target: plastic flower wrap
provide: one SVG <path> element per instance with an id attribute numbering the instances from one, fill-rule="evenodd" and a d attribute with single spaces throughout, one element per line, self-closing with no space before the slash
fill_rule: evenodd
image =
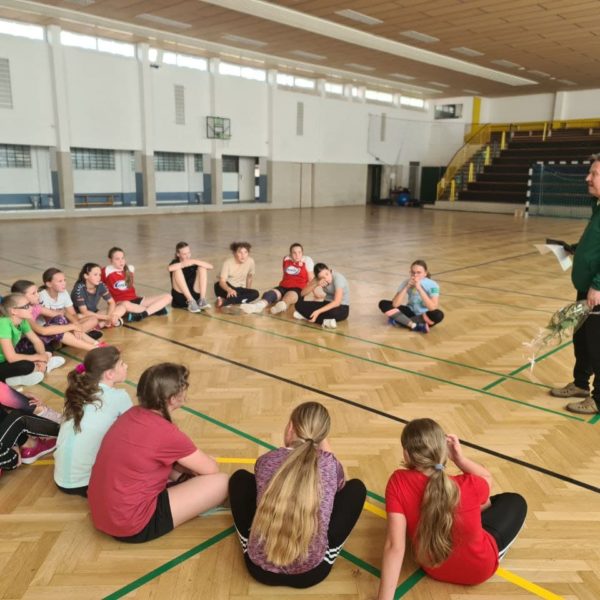
<path id="1" fill-rule="evenodd" d="M 578 330 L 589 315 L 590 309 L 585 299 L 563 307 L 553 314 L 547 326 L 539 331 L 535 338 L 524 344 L 530 353 L 529 359 L 532 369 L 538 356 L 545 347 L 552 343 L 558 344 L 564 341 Z"/>

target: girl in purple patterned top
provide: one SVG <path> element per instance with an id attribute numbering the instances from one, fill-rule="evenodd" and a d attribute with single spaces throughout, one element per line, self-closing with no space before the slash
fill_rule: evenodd
<path id="1" fill-rule="evenodd" d="M 302 588 L 314 585 L 326 577 L 359 516 L 366 496 L 366 488 L 360 480 L 345 481 L 342 466 L 332 453 L 327 438 L 330 427 L 330 417 L 325 407 L 315 402 L 307 402 L 295 408 L 284 433 L 284 447 L 269 452 L 258 459 L 255 468 L 255 476 L 243 470 L 238 471 L 230 478 L 230 498 L 233 515 L 249 572 L 256 580 L 269 585 L 283 585 Z"/>

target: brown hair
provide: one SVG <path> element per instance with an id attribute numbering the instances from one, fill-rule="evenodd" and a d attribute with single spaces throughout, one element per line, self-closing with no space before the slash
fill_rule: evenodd
<path id="1" fill-rule="evenodd" d="M 11 288 L 11 292 L 14 293 L 25 294 L 28 289 L 33 286 L 36 287 L 36 285 L 34 282 L 27 280 L 17 280 L 12 284 Z"/>
<path id="2" fill-rule="evenodd" d="M 133 280 L 133 275 L 126 263 L 125 262 L 124 268 L 125 278 L 125 282 L 128 288 L 130 288 L 132 284 Z M 108 252 L 108 257 L 111 261 L 116 252 L 122 252 L 124 255 L 124 251 L 119 247 L 112 247 Z"/>
<path id="3" fill-rule="evenodd" d="M 415 534 L 416 546 L 416 557 L 419 564 L 431 567 L 438 566 L 447 559 L 452 551 L 452 532 L 456 510 L 460 497 L 459 488 L 445 472 L 444 468 L 448 457 L 446 435 L 438 423 L 428 417 L 410 421 L 402 431 L 401 442 L 408 458 L 406 466 L 423 472 L 430 471 L 420 509 L 420 516 Z"/>
<path id="4" fill-rule="evenodd" d="M 40 288 L 40 290 L 47 289 L 47 284 L 52 281 L 53 277 L 57 274 L 62 273 L 61 269 L 53 268 L 48 268 L 43 272 L 42 277 L 43 284 Z"/>
<path id="5" fill-rule="evenodd" d="M 181 241 L 177 243 L 175 247 L 175 254 L 174 258 L 177 260 L 179 260 L 178 253 L 181 249 L 189 246 L 189 244 L 188 243 L 184 241 Z"/>
<path id="6" fill-rule="evenodd" d="M 303 248 L 302 244 L 298 243 L 299 242 L 295 242 L 290 245 L 289 252 L 291 255 L 293 248 L 298 247 L 300 247 L 303 252 Z"/>
<path id="7" fill-rule="evenodd" d="M 414 266 L 421 266 L 425 271 L 426 272 L 426 276 L 429 277 L 430 275 L 427 264 L 424 260 L 420 259 L 413 261 L 413 263 L 411 263 L 411 268 Z"/>
<path id="8" fill-rule="evenodd" d="M 189 370 L 184 365 L 166 362 L 151 366 L 144 371 L 137 385 L 137 396 L 140 406 L 152 410 L 158 411 L 167 421 L 172 421 L 168 407 L 168 403 L 169 399 L 188 389 L 189 385 Z"/>
<path id="9" fill-rule="evenodd" d="M 113 346 L 92 349 L 86 355 L 83 362 L 84 369 L 80 373 L 76 368 L 69 372 L 67 377 L 68 385 L 65 394 L 64 416 L 66 420 L 72 419 L 74 423 L 74 428 L 76 432 L 82 431 L 80 426 L 84 413 L 84 405 L 89 404 L 95 404 L 100 407 L 103 403 L 99 396 L 100 390 L 99 384 L 104 373 L 116 366 L 121 356 L 120 351 Z"/>
<path id="10" fill-rule="evenodd" d="M 252 247 L 250 243 L 243 241 L 241 242 L 232 242 L 229 247 L 232 252 L 235 253 L 241 248 L 245 248 L 249 253 Z"/>
<path id="11" fill-rule="evenodd" d="M 20 293 L 12 293 L 3 297 L 0 306 L 0 314 L 10 318 L 10 309 L 11 309 L 19 305 L 22 302 L 27 300 L 24 295 Z"/>

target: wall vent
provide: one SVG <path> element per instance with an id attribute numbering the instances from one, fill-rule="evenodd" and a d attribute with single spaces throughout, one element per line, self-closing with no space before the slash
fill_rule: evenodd
<path id="1" fill-rule="evenodd" d="M 303 136 L 304 130 L 304 102 L 297 102 L 296 126 L 296 136 Z"/>
<path id="2" fill-rule="evenodd" d="M 0 108 L 7 108 L 12 109 L 13 105 L 11 83 L 9 63 L 9 60 L 5 58 L 0 58 Z"/>
<path id="3" fill-rule="evenodd" d="M 179 125 L 185 125 L 185 93 L 183 85 L 174 85 L 175 109 L 175 123 Z"/>

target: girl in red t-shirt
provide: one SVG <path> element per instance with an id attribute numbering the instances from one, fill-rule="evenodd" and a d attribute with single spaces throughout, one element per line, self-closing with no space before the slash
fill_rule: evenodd
<path id="1" fill-rule="evenodd" d="M 458 436 L 451 434 L 446 435 L 438 424 L 430 419 L 416 419 L 407 424 L 401 436 L 404 461 L 407 468 L 395 471 L 388 482 L 386 490 L 386 508 L 388 516 L 387 536 L 384 548 L 381 580 L 378 600 L 393 599 L 405 553 L 406 532 L 412 541 L 417 562 L 433 578 L 450 583 L 473 585 L 487 580 L 496 570 L 498 563 L 523 526 L 527 510 L 526 502 L 522 496 L 512 493 L 505 493 L 490 497 L 492 478 L 488 470 L 463 455 Z M 447 475 L 445 469 L 448 458 L 463 472 L 459 476 Z"/>
<path id="2" fill-rule="evenodd" d="M 171 294 L 162 294 L 154 296 L 138 296 L 133 284 L 134 276 L 134 267 L 126 264 L 124 252 L 120 247 L 112 247 L 107 254 L 111 264 L 102 269 L 102 281 L 107 287 L 117 306 L 124 304 L 127 314 L 127 321 L 139 321 L 151 315 L 159 316 L 168 314 L 167 307 L 172 301 Z"/>

